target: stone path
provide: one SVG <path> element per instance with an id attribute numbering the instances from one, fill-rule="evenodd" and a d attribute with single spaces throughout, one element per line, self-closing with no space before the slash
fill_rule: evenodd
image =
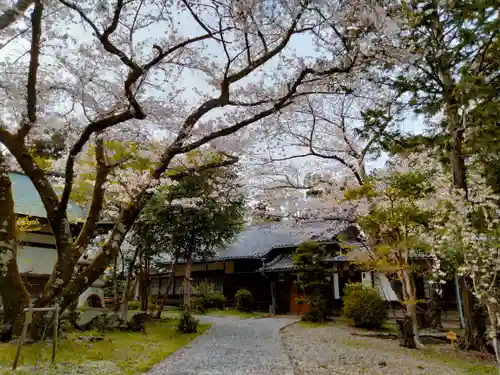
<path id="1" fill-rule="evenodd" d="M 204 316 L 199 320 L 212 324 L 211 328 L 204 334 L 153 368 L 147 375 L 294 375 L 291 364 L 281 345 L 280 334 L 280 328 L 297 321 L 291 318 L 273 318 L 241 319 L 226 317 L 214 317 Z"/>

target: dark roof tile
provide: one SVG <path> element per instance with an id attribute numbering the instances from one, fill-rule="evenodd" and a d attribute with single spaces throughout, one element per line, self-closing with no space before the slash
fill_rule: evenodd
<path id="1" fill-rule="evenodd" d="M 225 248 L 217 250 L 215 258 L 220 260 L 254 258 L 263 258 L 274 248 L 296 247 L 303 242 L 308 240 L 329 241 L 352 225 L 348 222 L 335 220 L 327 221 L 294 221 L 265 223 L 255 224 L 250 226 L 238 235 L 234 241 Z"/>

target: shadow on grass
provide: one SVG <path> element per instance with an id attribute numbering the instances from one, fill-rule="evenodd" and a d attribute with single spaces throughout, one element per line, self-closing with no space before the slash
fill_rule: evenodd
<path id="1" fill-rule="evenodd" d="M 128 332 L 115 331 L 106 333 L 102 341 L 91 342 L 79 340 L 78 336 L 102 336 L 96 332 L 73 332 L 65 334 L 59 342 L 56 361 L 57 366 L 49 366 L 51 351 L 51 343 L 40 343 L 24 346 L 21 355 L 19 370 L 16 374 L 89 374 L 93 375 L 116 374 L 132 375 L 147 371 L 174 352 L 186 345 L 192 340 L 203 333 L 209 328 L 210 324 L 199 324 L 197 334 L 184 334 L 177 332 L 177 320 L 173 319 L 150 321 L 146 325 L 146 333 Z M 11 374 L 10 368 L 15 355 L 17 346 L 8 343 L 0 345 L 0 374 Z"/>

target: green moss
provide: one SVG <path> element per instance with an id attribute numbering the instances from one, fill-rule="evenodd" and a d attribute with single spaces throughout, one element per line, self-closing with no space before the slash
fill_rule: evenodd
<path id="1" fill-rule="evenodd" d="M 297 324 L 305 328 L 314 328 L 323 327 L 331 323 L 327 322 L 328 323 L 315 322 L 305 321 L 301 321 L 297 323 Z"/>
<path id="2" fill-rule="evenodd" d="M 233 309 L 225 310 L 217 310 L 213 309 L 215 310 L 209 310 L 206 315 L 217 316 L 227 316 L 238 317 L 241 319 L 257 318 L 265 316 L 269 314 L 258 312 L 249 312 L 241 311 Z"/>
<path id="3" fill-rule="evenodd" d="M 410 351 L 413 355 L 416 358 L 423 361 L 431 361 L 438 362 L 453 368 L 459 369 L 468 374 L 475 375 L 494 375 L 498 374 L 498 370 L 496 366 L 477 360 L 473 360 L 469 354 L 470 353 L 460 351 L 454 352 L 445 352 L 434 347 L 428 347 L 428 346 L 423 349 Z"/>
<path id="4" fill-rule="evenodd" d="M 21 355 L 18 374 L 67 374 L 69 369 L 79 368 L 79 373 L 96 375 L 113 374 L 134 374 L 145 372 L 180 348 L 186 345 L 193 339 L 204 332 L 209 328 L 209 324 L 199 324 L 197 334 L 182 334 L 177 331 L 177 320 L 163 320 L 146 324 L 147 334 L 131 332 L 112 332 L 105 334 L 104 340 L 92 343 L 78 341 L 76 337 L 84 335 L 89 336 L 100 334 L 93 332 L 75 332 L 60 340 L 56 360 L 57 366 L 50 368 L 51 345 L 46 343 L 24 346 Z M 11 374 L 9 370 L 14 359 L 17 346 L 10 344 L 0 344 L 0 374 Z M 38 365 L 38 373 L 33 369 L 34 364 Z"/>

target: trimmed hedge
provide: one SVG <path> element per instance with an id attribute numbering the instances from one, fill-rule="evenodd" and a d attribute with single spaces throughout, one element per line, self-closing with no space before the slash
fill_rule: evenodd
<path id="1" fill-rule="evenodd" d="M 236 303 L 236 308 L 240 311 L 245 311 L 249 312 L 253 310 L 254 300 L 254 298 L 252 294 L 249 290 L 245 289 L 241 289 L 236 292 L 235 297 L 237 304 Z"/>
<path id="2" fill-rule="evenodd" d="M 381 298 L 376 290 L 370 287 L 363 286 L 361 283 L 353 283 L 345 285 L 344 294 L 343 300 L 344 304 L 343 309 L 343 314 L 346 318 L 351 319 L 356 326 L 371 328 L 381 328 L 387 317 L 387 306 L 385 301 Z"/>

